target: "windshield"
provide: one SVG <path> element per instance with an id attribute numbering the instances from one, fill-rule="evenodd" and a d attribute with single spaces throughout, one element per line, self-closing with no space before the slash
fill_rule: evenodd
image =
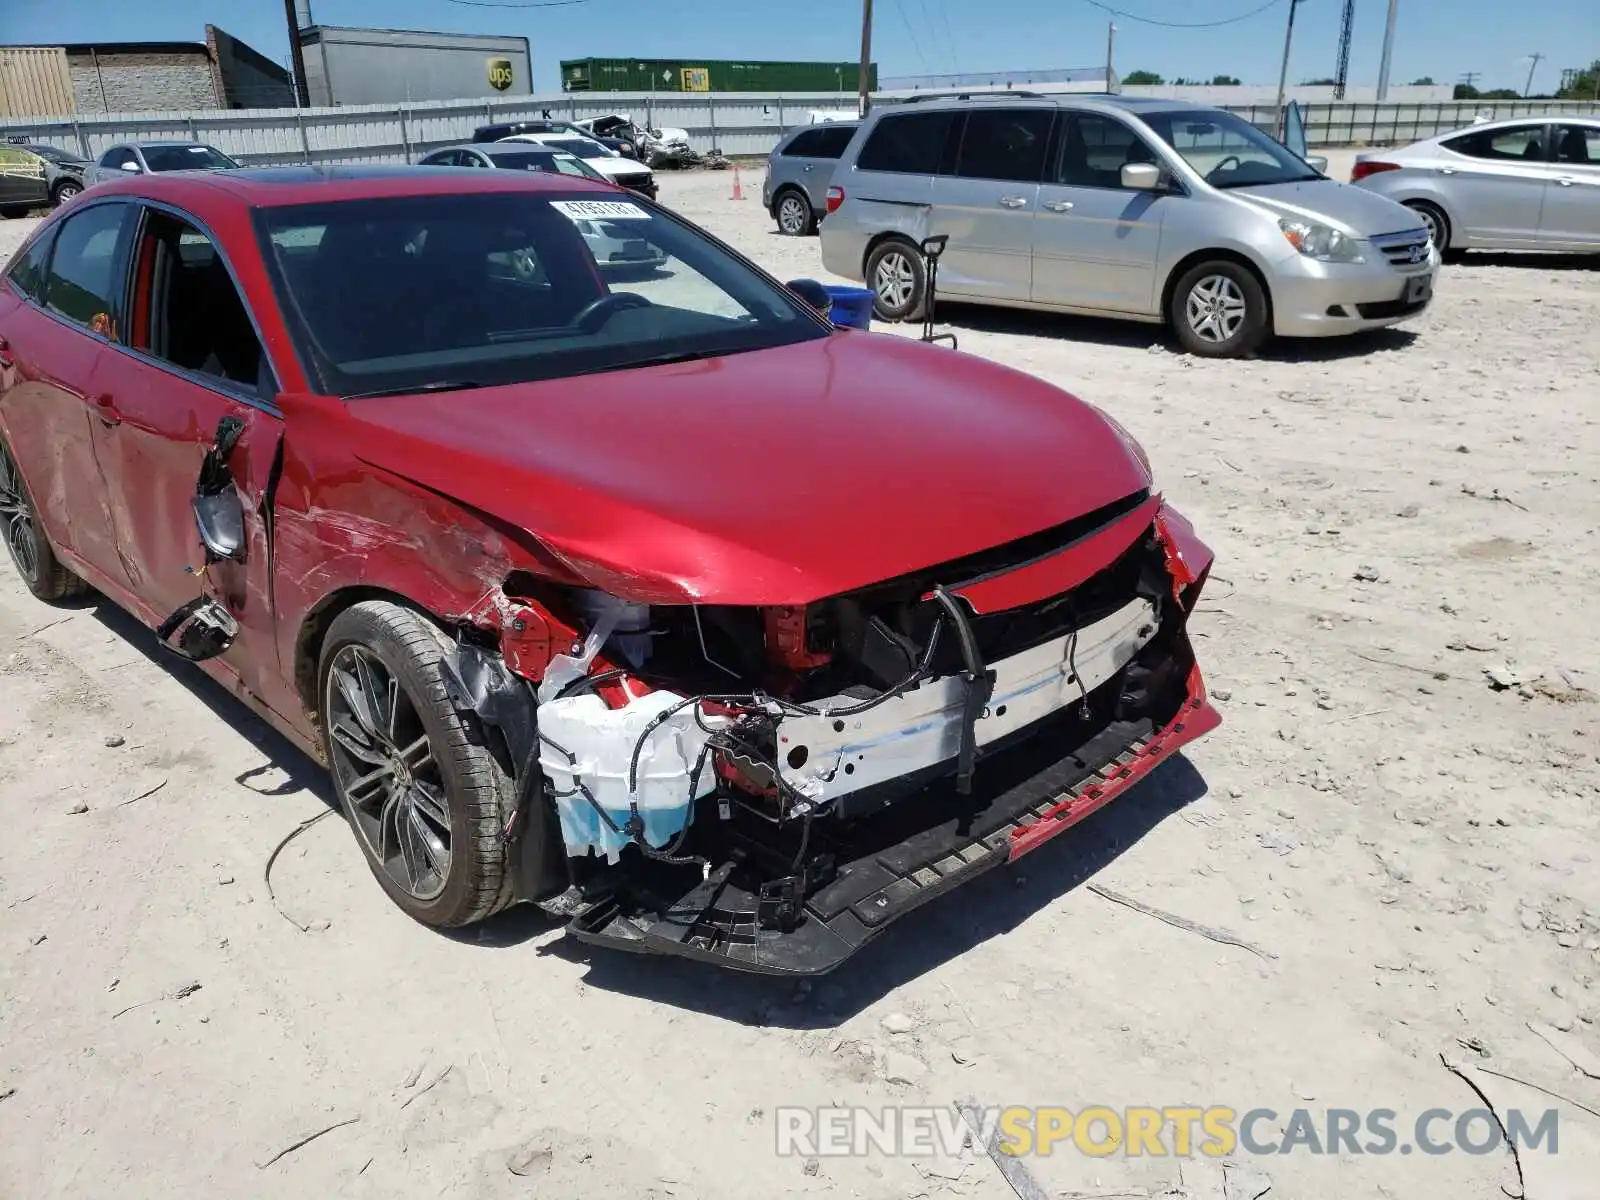
<path id="1" fill-rule="evenodd" d="M 497 385 L 616 370 L 663 360 L 727 355 L 825 337 L 829 328 L 784 288 L 690 226 L 655 209 L 599 191 L 553 193 L 518 189 L 513 192 L 406 197 L 259 209 L 257 219 L 264 253 L 295 338 L 325 392 L 342 395 Z"/>
<path id="2" fill-rule="evenodd" d="M 199 145 L 176 145 L 172 146 L 142 146 L 142 154 L 149 169 L 154 172 L 181 170 L 192 170 L 233 169 L 240 166 L 237 162 L 209 146 Z"/>
<path id="3" fill-rule="evenodd" d="M 1142 120 L 1212 186 L 1224 189 L 1314 180 L 1324 178 L 1278 142 L 1242 118 L 1222 110 L 1185 110 L 1141 114 Z"/>
<path id="4" fill-rule="evenodd" d="M 529 151 L 510 152 L 496 151 L 489 154 L 497 167 L 504 169 L 539 171 L 564 174 L 585 178 L 605 180 L 605 176 L 576 157 L 567 153 L 550 151 L 545 152 Z"/>

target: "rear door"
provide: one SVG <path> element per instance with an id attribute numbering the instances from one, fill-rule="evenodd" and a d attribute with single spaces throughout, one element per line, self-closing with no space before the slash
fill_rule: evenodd
<path id="1" fill-rule="evenodd" d="M 1121 167 L 1128 162 L 1162 163 L 1162 158 L 1132 126 L 1106 114 L 1071 111 L 1063 116 L 1045 183 L 1039 190 L 1039 212 L 1033 227 L 1032 299 L 1040 303 L 1146 315 L 1157 311 L 1156 265 L 1164 215 L 1173 205 L 1185 203 L 1185 197 L 1121 188 Z"/>
<path id="2" fill-rule="evenodd" d="M 947 234 L 950 240 L 939 265 L 939 290 L 949 295 L 1020 301 L 1029 300 L 1032 286 L 1033 228 L 1055 111 L 1044 107 L 979 107 L 967 112 L 953 165 L 933 180 L 931 234 Z"/>
<path id="3" fill-rule="evenodd" d="M 1553 176 L 1546 152 L 1551 127 L 1541 121 L 1470 131 L 1444 141 L 1436 173 L 1441 177 L 1442 193 L 1450 206 L 1453 224 L 1475 242 L 1500 246 L 1537 246 L 1547 183 Z"/>
<path id="4" fill-rule="evenodd" d="M 0 383 L 0 421 L 52 540 L 75 566 L 81 564 L 100 576 L 91 582 L 125 592 L 130 582 L 117 553 L 107 483 L 95 453 L 91 432 L 103 412 L 103 371 L 109 342 L 119 331 L 124 266 L 135 208 L 121 201 L 87 204 L 46 234 L 17 265 L 0 302 L 0 335 L 8 366 Z"/>
<path id="5" fill-rule="evenodd" d="M 113 350 L 105 387 L 111 404 L 107 420 L 96 424 L 97 450 L 114 494 L 122 500 L 114 511 L 117 539 L 136 581 L 145 619 L 155 624 L 208 588 L 238 622 L 241 631 L 222 662 L 253 693 L 270 698 L 276 660 L 269 581 L 271 560 L 267 500 L 283 425 L 275 406 L 276 377 L 232 271 L 213 237 L 191 218 L 165 209 L 145 208 L 135 238 L 126 345 Z M 213 563 L 199 579 L 204 562 L 192 506 L 202 463 L 224 417 L 238 420 L 245 429 L 228 460 L 244 509 L 247 533 L 242 562 Z"/>
<path id="6" fill-rule="evenodd" d="M 44 160 L 36 154 L 20 146 L 0 144 L 0 209 L 41 207 L 49 202 Z"/>
<path id="7" fill-rule="evenodd" d="M 1600 249 L 1600 125 L 1569 124 L 1555 126 L 1553 178 L 1547 181 L 1541 217 L 1540 240 L 1548 247 L 1562 246 L 1585 250 Z"/>

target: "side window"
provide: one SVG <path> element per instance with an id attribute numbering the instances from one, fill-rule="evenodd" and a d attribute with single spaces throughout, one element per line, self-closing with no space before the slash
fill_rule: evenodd
<path id="1" fill-rule="evenodd" d="M 1131 128 L 1117 120 L 1095 114 L 1079 113 L 1067 117 L 1060 139 L 1052 178 L 1062 185 L 1119 189 L 1121 167 L 1128 163 L 1155 163 L 1160 161 L 1152 150 Z"/>
<path id="2" fill-rule="evenodd" d="M 23 294 L 36 302 L 43 303 L 46 272 L 50 246 L 54 235 L 53 230 L 47 230 L 16 258 L 9 270 L 8 277 L 13 286 Z"/>
<path id="3" fill-rule="evenodd" d="M 122 279 L 117 271 L 117 251 L 128 209 L 124 203 L 97 205 L 65 220 L 58 233 L 45 284 L 44 304 L 50 309 L 104 336 L 114 337 L 113 321 Z"/>
<path id="4" fill-rule="evenodd" d="M 1544 146 L 1545 125 L 1540 124 L 1511 127 L 1506 129 L 1481 131 L 1452 139 L 1444 143 L 1449 149 L 1471 157 L 1492 160 L 1544 161 L 1545 157 Z"/>
<path id="5" fill-rule="evenodd" d="M 259 391 L 269 378 L 264 356 L 245 304 L 220 254 L 208 236 L 193 225 L 165 213 L 150 212 L 139 245 L 130 342 L 136 348 L 179 368 L 224 380 Z"/>
<path id="6" fill-rule="evenodd" d="M 863 146 L 856 164 L 862 170 L 927 175 L 938 174 L 956 113 L 947 111 L 884 116 L 875 126 Z"/>
<path id="7" fill-rule="evenodd" d="M 137 163 L 132 151 L 126 148 L 114 148 L 105 153 L 100 160 L 99 166 L 111 169 L 120 169 L 126 164 Z"/>
<path id="8" fill-rule="evenodd" d="M 796 136 L 784 149 L 782 153 L 783 157 L 822 157 L 825 130 L 819 129 L 810 129 Z"/>
<path id="9" fill-rule="evenodd" d="M 981 109 L 969 113 L 954 174 L 966 178 L 1038 183 L 1042 176 L 1053 113 L 1042 109 Z"/>
<path id="10" fill-rule="evenodd" d="M 843 126 L 831 124 L 824 126 L 821 131 L 821 139 L 816 155 L 821 158 L 836 159 L 840 158 L 848 146 L 856 131 L 856 126 L 851 125 Z"/>
<path id="11" fill-rule="evenodd" d="M 1584 165 L 1600 165 L 1600 127 L 1588 126 L 1563 126 L 1557 130 L 1556 157 L 1559 162 Z"/>
<path id="12" fill-rule="evenodd" d="M 26 195 L 29 185 L 42 186 L 45 172 L 44 160 L 39 156 L 21 147 L 0 145 L 0 175 L 20 181 L 23 189 L 20 194 Z"/>

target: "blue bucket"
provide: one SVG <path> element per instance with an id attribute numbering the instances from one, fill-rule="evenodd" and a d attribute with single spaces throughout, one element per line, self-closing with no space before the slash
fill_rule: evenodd
<path id="1" fill-rule="evenodd" d="M 839 285 L 824 285 L 831 301 L 830 318 L 835 325 L 864 330 L 869 330 L 876 295 L 871 289 Z"/>

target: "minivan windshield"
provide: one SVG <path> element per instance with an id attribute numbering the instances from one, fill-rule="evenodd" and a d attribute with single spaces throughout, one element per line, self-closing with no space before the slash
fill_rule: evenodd
<path id="1" fill-rule="evenodd" d="M 364 199 L 257 209 L 258 232 L 276 291 L 304 360 L 312 365 L 323 392 L 345 396 L 495 386 L 754 351 L 828 336 L 829 327 L 786 289 L 687 224 L 610 190 L 518 190 Z"/>
<path id="2" fill-rule="evenodd" d="M 1274 139 L 1235 114 L 1223 110 L 1185 109 L 1140 113 L 1141 119 L 1212 186 L 1225 189 L 1318 180 L 1324 177 Z"/>

